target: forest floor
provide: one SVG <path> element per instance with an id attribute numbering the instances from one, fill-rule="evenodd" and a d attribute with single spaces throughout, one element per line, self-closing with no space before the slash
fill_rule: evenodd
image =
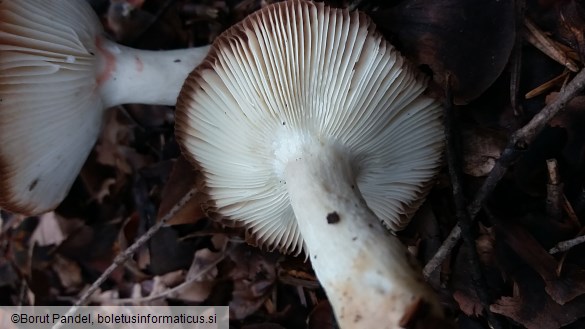
<path id="1" fill-rule="evenodd" d="M 388 39 L 426 73 L 432 74 L 433 91 L 445 104 L 449 146 L 444 167 L 428 197 L 407 229 L 397 234 L 425 267 L 428 282 L 439 294 L 447 315 L 463 329 L 498 328 L 585 328 L 585 244 L 581 244 L 585 226 L 585 94 L 580 92 L 585 80 L 578 75 L 585 60 L 585 9 L 579 1 L 475 1 L 470 6 L 466 0 L 426 1 L 339 0 L 327 2 L 334 6 L 362 10 L 370 14 Z M 174 108 L 159 106 L 125 105 L 110 110 L 101 136 L 66 200 L 54 211 L 34 218 L 0 213 L 0 305 L 70 305 L 112 262 L 114 258 L 171 209 L 199 179 L 182 156 L 174 136 Z M 336 328 L 331 308 L 306 258 L 260 250 L 247 244 L 244 228 L 227 228 L 207 218 L 201 208 L 201 193 L 196 193 L 191 201 L 133 257 L 111 275 L 89 301 L 94 304 L 229 305 L 233 329 Z M 259 8 L 276 1 L 269 0 L 90 0 L 111 38 L 123 44 L 142 49 L 172 49 L 210 44 L 220 33 Z M 461 239 L 447 239 L 454 227 L 461 227 Z"/>

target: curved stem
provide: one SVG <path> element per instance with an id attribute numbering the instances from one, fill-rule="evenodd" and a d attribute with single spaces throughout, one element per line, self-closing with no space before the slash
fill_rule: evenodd
<path id="1" fill-rule="evenodd" d="M 209 46 L 176 50 L 154 51 L 140 50 L 123 46 L 103 38 L 97 38 L 96 43 L 97 49 L 101 57 L 101 61 L 97 79 L 104 102 L 107 107 L 123 104 L 132 103 L 164 105 L 175 105 L 180 90 L 185 80 L 191 71 L 202 62 L 209 50 Z"/>
<path id="2" fill-rule="evenodd" d="M 301 156 L 291 160 L 286 165 L 285 176 L 291 202 L 315 272 L 327 294 L 341 328 L 400 328 L 410 322 L 413 317 L 426 316 L 441 317 L 440 305 L 433 293 L 426 285 L 410 254 L 397 238 L 387 232 L 373 212 L 368 208 L 357 187 L 351 168 L 341 152 L 326 146 L 313 150 L 303 151 Z M 426 314 L 421 314 L 421 309 L 426 309 Z"/>

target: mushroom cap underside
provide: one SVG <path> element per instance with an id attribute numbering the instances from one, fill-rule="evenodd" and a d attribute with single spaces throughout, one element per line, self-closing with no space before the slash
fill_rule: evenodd
<path id="1" fill-rule="evenodd" d="M 63 200 L 82 166 L 98 136 L 102 122 L 103 108 L 101 99 L 96 90 L 96 71 L 95 40 L 102 32 L 100 22 L 91 8 L 83 1 L 56 1 L 46 0 L 28 1 L 9 0 L 0 2 L 0 141 L 0 206 L 10 211 L 32 215 L 52 210 Z"/>
<path id="2" fill-rule="evenodd" d="M 425 195 L 440 165 L 443 145 L 440 105 L 423 94 L 427 83 L 376 31 L 370 19 L 362 14 L 307 1 L 292 0 L 267 6 L 222 34 L 216 41 L 204 63 L 193 71 L 183 86 L 177 105 L 176 130 L 183 152 L 202 171 L 213 208 L 224 217 L 244 223 L 260 244 L 270 245 L 283 251 L 301 251 L 303 244 L 288 197 L 286 183 L 282 176 L 283 150 L 291 149 L 289 160 L 295 156 L 295 145 L 304 140 L 333 144 L 344 150 L 355 176 L 355 182 L 370 209 L 391 229 L 398 230 L 405 226 Z"/>

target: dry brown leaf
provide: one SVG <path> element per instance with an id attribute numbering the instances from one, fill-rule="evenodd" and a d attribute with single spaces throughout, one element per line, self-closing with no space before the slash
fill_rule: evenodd
<path id="1" fill-rule="evenodd" d="M 495 239 L 492 228 L 488 228 L 480 223 L 479 226 L 479 234 L 476 240 L 476 248 L 480 259 L 483 264 L 488 265 L 495 265 L 495 251 L 494 249 Z"/>
<path id="2" fill-rule="evenodd" d="M 39 219 L 34 217 L 29 217 L 22 220 L 16 228 L 12 231 L 10 236 L 9 236 L 7 257 L 23 276 L 30 277 L 32 274 L 32 249 L 29 243 L 32 235 L 38 225 Z"/>
<path id="3" fill-rule="evenodd" d="M 465 127 L 462 129 L 463 167 L 464 173 L 476 177 L 483 177 L 490 173 L 504 148 L 507 142 L 507 137 L 505 133 L 493 129 L 489 129 L 478 127 Z"/>
<path id="4" fill-rule="evenodd" d="M 523 277 L 522 282 L 518 281 L 519 292 L 511 297 L 502 297 L 490 306 L 490 310 L 495 313 L 507 316 L 528 329 L 557 329 L 561 327 L 572 323 L 576 320 L 585 316 L 585 297 L 582 296 L 562 306 L 556 303 L 541 289 L 534 289 L 533 278 Z"/>
<path id="5" fill-rule="evenodd" d="M 173 169 L 162 193 L 162 198 L 158 212 L 158 219 L 167 214 L 183 197 L 192 187 L 196 186 L 198 174 L 183 156 L 179 156 L 174 163 Z M 202 205 L 205 201 L 203 193 L 196 193 L 190 201 L 167 222 L 170 225 L 175 225 L 195 223 L 200 219 L 205 217 L 202 209 Z"/>
<path id="6" fill-rule="evenodd" d="M 453 297 L 458 304 L 460 309 L 464 313 L 469 316 L 477 316 L 475 317 L 481 316 L 483 312 L 483 308 L 477 296 L 471 296 L 462 291 L 454 291 Z"/>
<path id="7" fill-rule="evenodd" d="M 154 19 L 153 15 L 145 11 L 140 9 L 141 5 L 143 1 L 112 0 L 106 17 L 106 25 L 114 35 L 116 40 L 123 41 L 131 40 L 137 38 L 149 25 Z M 135 1 L 138 5 L 134 5 Z"/>
<path id="8" fill-rule="evenodd" d="M 172 271 L 159 276 L 160 280 L 159 283 L 167 287 L 171 287 L 176 286 L 180 284 L 185 281 L 186 274 L 186 270 L 175 270 L 177 271 Z"/>
<path id="9" fill-rule="evenodd" d="M 205 249 L 201 249 L 196 252 L 191 266 L 186 275 L 185 281 L 192 281 L 191 283 L 171 295 L 171 297 L 190 302 L 201 302 L 208 298 L 215 284 L 214 280 L 217 276 L 218 273 L 217 266 L 213 266 L 210 270 L 209 266 L 222 257 L 222 252 L 213 252 L 205 247 Z"/>
<path id="10" fill-rule="evenodd" d="M 514 251 L 518 256 L 538 273 L 545 283 L 545 289 L 549 296 L 556 302 L 562 305 L 585 293 L 585 270 L 581 269 L 566 269 L 561 275 L 557 275 L 558 262 L 540 245 L 536 239 L 520 226 L 511 224 L 507 224 L 505 229 L 500 230 L 505 241 Z"/>
<path id="11" fill-rule="evenodd" d="M 559 13 L 559 28 L 560 36 L 572 46 L 579 54 L 582 59 L 585 58 L 585 8 L 581 1 L 571 0 L 567 1 L 563 1 L 557 2 Z"/>
<path id="12" fill-rule="evenodd" d="M 230 318 L 238 319 L 242 319 L 253 313 L 262 306 L 271 293 L 276 280 L 276 256 L 263 252 L 256 248 L 243 244 L 241 244 L 229 255 L 235 266 L 228 275 L 232 279 L 234 283 L 232 299 L 229 303 L 230 311 Z"/>
<path id="13" fill-rule="evenodd" d="M 59 221 L 58 216 L 55 212 L 49 212 L 40 216 L 39 220 L 39 224 L 33 234 L 31 238 L 31 242 L 39 246 L 43 246 L 58 245 L 65 239 L 65 235 L 61 228 Z"/>
<path id="14" fill-rule="evenodd" d="M 62 256 L 56 253 L 54 260 L 52 264 L 52 268 L 57 274 L 62 285 L 65 289 L 65 291 L 70 292 L 78 291 L 83 284 L 83 280 L 82 276 L 81 269 L 77 263 Z"/>
<path id="15" fill-rule="evenodd" d="M 141 168 L 151 161 L 145 156 L 137 152 L 134 148 L 130 146 L 134 139 L 134 135 L 133 131 L 134 125 L 130 122 L 118 111 L 109 111 L 105 119 L 105 127 L 95 147 L 96 159 L 98 163 L 116 168 L 119 171 L 124 174 L 132 174 L 136 168 Z"/>
<path id="16" fill-rule="evenodd" d="M 338 328 L 332 308 L 330 304 L 327 300 L 322 300 L 315 306 L 309 315 L 308 322 L 308 329 L 334 329 Z"/>

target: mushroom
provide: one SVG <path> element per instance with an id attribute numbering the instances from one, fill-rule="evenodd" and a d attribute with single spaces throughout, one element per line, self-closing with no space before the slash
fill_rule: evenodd
<path id="1" fill-rule="evenodd" d="M 165 105 L 174 105 L 184 80 L 193 67 L 200 63 L 207 53 L 208 47 L 166 51 L 142 51 L 119 45 L 105 38 L 99 19 L 85 0 L 9 0 L 0 2 L 0 141 L 0 206 L 10 211 L 30 215 L 42 213 L 53 209 L 63 200 L 75 179 L 97 138 L 102 124 L 104 109 L 126 103 L 139 103 Z"/>
<path id="2" fill-rule="evenodd" d="M 440 86 L 446 86 L 448 76 L 455 103 L 466 104 L 482 95 L 502 73 L 508 64 L 511 52 L 516 42 L 515 1 L 503 1 L 481 0 L 474 1 L 460 0 L 410 0 L 408 1 L 384 1 L 377 10 L 371 12 L 373 19 L 382 31 L 387 31 L 405 55 L 418 65 L 425 66 L 432 71 L 434 81 Z"/>
<path id="3" fill-rule="evenodd" d="M 424 94 L 426 82 L 375 29 L 370 19 L 362 14 L 302 0 L 292 0 L 270 5 L 253 14 L 218 37 L 204 62 L 189 75 L 177 100 L 176 133 L 184 155 L 201 171 L 210 201 L 209 212 L 244 225 L 258 244 L 297 254 L 304 250 L 311 261 L 316 274 L 326 293 L 342 328 L 396 328 L 431 319 L 441 319 L 442 311 L 435 295 L 425 284 L 413 258 L 399 240 L 386 229 L 398 230 L 404 227 L 426 195 L 441 164 L 443 140 L 440 104 Z"/>

